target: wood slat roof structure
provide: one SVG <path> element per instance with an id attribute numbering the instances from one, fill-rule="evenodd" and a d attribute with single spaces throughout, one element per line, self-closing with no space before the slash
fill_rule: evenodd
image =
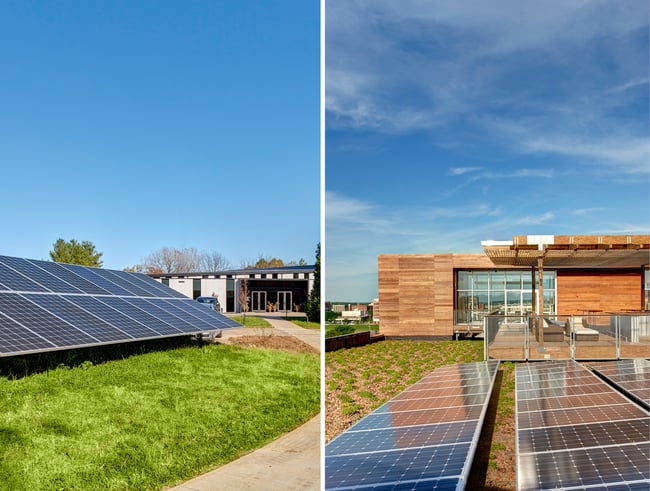
<path id="1" fill-rule="evenodd" d="M 481 243 L 486 254 L 495 265 L 503 265 L 527 267 L 537 266 L 539 259 L 543 259 L 544 267 L 561 268 L 639 268 L 650 263 L 650 235 L 610 235 L 606 236 L 584 235 L 574 236 L 530 235 L 528 236 L 514 236 L 512 241 L 485 241 Z"/>

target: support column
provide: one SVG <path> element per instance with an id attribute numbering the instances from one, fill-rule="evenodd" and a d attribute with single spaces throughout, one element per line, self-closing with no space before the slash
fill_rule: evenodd
<path id="1" fill-rule="evenodd" d="M 543 327 L 544 323 L 543 319 L 544 309 L 544 298 L 543 275 L 543 262 L 544 256 L 542 255 L 538 257 L 537 267 L 538 275 L 538 288 L 537 309 L 538 321 L 539 343 L 543 344 L 544 339 L 543 334 Z"/>

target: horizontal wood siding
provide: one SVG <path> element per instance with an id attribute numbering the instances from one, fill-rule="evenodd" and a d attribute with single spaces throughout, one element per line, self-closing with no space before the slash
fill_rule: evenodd
<path id="1" fill-rule="evenodd" d="M 558 312 L 564 315 L 580 315 L 589 310 L 607 312 L 637 311 L 642 309 L 642 279 L 640 271 L 567 271 L 557 270 L 557 286 Z"/>
<path id="2" fill-rule="evenodd" d="M 454 268 L 460 265 L 464 268 L 495 268 L 488 257 L 482 254 L 438 254 L 406 255 L 380 255 L 378 259 L 378 272 L 380 315 L 380 332 L 388 336 L 453 336 L 454 296 Z"/>

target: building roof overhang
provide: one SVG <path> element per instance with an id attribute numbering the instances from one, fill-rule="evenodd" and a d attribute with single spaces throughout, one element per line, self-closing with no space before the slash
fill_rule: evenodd
<path id="1" fill-rule="evenodd" d="M 537 267 L 541 257 L 544 268 L 571 268 L 622 269 L 639 268 L 650 263 L 650 235 L 628 235 L 586 236 L 515 236 L 512 241 L 485 241 L 481 243 L 486 254 L 495 265 L 504 266 Z"/>

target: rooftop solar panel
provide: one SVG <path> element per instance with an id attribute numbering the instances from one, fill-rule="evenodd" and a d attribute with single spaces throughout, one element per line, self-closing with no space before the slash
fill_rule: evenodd
<path id="1" fill-rule="evenodd" d="M 622 395 L 576 362 L 564 360 L 521 364 L 516 367 L 517 487 L 518 491 L 562 489 L 650 489 L 650 416 L 648 412 Z M 574 389 L 582 384 L 591 388 L 577 395 Z M 536 382 L 540 385 L 538 390 L 529 388 Z"/>
<path id="2" fill-rule="evenodd" d="M 42 261 L 0 256 L 0 356 L 4 356 L 112 343 L 201 333 L 239 326 L 235 321 L 207 308 L 142 274 Z"/>
<path id="3" fill-rule="evenodd" d="M 602 378 L 620 390 L 647 410 L 650 410 L 650 361 L 643 359 L 629 359 L 623 360 L 604 362 L 592 362 L 587 365 Z"/>
<path id="4" fill-rule="evenodd" d="M 355 489 L 464 489 L 498 368 L 498 360 L 449 366 L 437 369 L 356 423 L 327 444 L 325 461 L 326 490 Z M 445 387 L 443 392 L 435 388 L 438 384 Z"/>

